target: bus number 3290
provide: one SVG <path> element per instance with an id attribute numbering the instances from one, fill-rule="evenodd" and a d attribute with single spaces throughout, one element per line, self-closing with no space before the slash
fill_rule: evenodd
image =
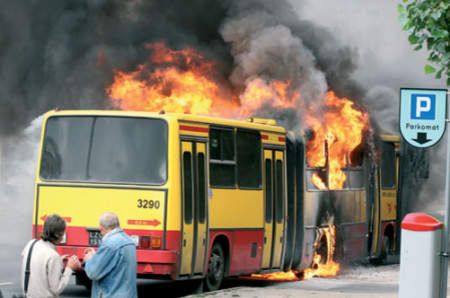
<path id="1" fill-rule="evenodd" d="M 137 203 L 137 207 L 139 208 L 150 209 L 159 209 L 160 207 L 160 201 L 138 199 Z"/>

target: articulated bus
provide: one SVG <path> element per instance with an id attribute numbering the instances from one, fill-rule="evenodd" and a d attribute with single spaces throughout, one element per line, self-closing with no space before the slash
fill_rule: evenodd
<path id="1" fill-rule="evenodd" d="M 401 181 L 401 140 L 394 136 L 381 136 L 378 140 L 376 157 L 361 151 L 358 158 L 344 170 L 348 178 L 343 189 L 332 191 L 318 189 L 311 181 L 315 173 L 326 178 L 326 168 L 309 168 L 305 157 L 306 139 L 288 132 L 273 120 L 257 119 L 241 121 L 190 115 L 116 111 L 50 111 L 44 118 L 40 156 L 36 181 L 33 221 L 33 237 L 39 237 L 45 217 L 56 212 L 64 218 L 68 225 L 64 242 L 56 247 L 60 254 L 74 254 L 81 258 L 85 248 L 98 246 L 101 240 L 98 228 L 99 217 L 105 210 L 117 213 L 123 229 L 136 242 L 138 276 L 143 278 L 190 279 L 202 279 L 207 290 L 218 289 L 224 277 L 288 270 L 301 271 L 313 265 L 313 255 L 318 254 L 326 257 L 329 249 L 323 231 L 333 224 L 336 228 L 336 255 L 345 260 L 382 260 L 398 252 L 398 232 L 401 202 L 399 188 Z M 84 283 L 83 272 L 77 272 L 77 282 Z"/>

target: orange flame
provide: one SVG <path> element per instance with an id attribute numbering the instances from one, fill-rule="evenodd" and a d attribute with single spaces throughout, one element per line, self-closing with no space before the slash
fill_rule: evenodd
<path id="1" fill-rule="evenodd" d="M 248 116 L 254 114 L 261 108 L 265 106 L 269 106 L 274 109 L 291 108 L 295 107 L 300 98 L 300 93 L 297 91 L 292 92 L 288 91 L 290 87 L 290 82 L 278 81 L 267 82 L 259 78 L 255 78 L 247 83 L 244 93 L 240 95 L 241 110 L 240 114 L 243 116 Z"/>
<path id="2" fill-rule="evenodd" d="M 333 260 L 336 246 L 336 229 L 334 225 L 331 225 L 325 228 L 321 228 L 320 232 L 314 245 L 315 251 L 311 268 L 307 269 L 302 272 L 299 272 L 295 270 L 291 270 L 287 272 L 277 272 L 265 274 L 252 274 L 249 279 L 280 281 L 294 281 L 310 279 L 314 277 L 329 277 L 336 276 L 340 270 L 340 265 Z M 319 241 L 322 237 L 325 237 L 327 248 L 327 255 L 323 256 L 319 254 L 317 249 Z M 322 260 L 323 257 L 326 259 Z"/>
<path id="3" fill-rule="evenodd" d="M 320 189 L 342 189 L 346 180 L 346 176 L 342 169 L 352 163 L 351 156 L 355 149 L 362 144 L 365 133 L 369 126 L 369 121 L 368 114 L 356 107 L 354 103 L 346 98 L 339 98 L 331 91 L 326 94 L 325 103 L 325 111 L 323 117 L 323 121 L 314 114 L 306 114 L 306 121 L 313 131 L 312 137 L 308 140 L 307 147 L 307 162 L 309 167 L 327 167 L 328 171 L 328 181 L 324 181 L 319 175 L 314 174 L 313 179 L 313 183 Z"/>
<path id="4" fill-rule="evenodd" d="M 295 281 L 300 280 L 296 271 L 290 270 L 292 271 L 284 272 L 277 272 L 265 274 L 251 274 L 250 279 L 262 280 L 281 281 Z"/>
<path id="5" fill-rule="evenodd" d="M 113 84 L 107 88 L 107 92 L 114 105 L 123 110 L 154 111 L 163 110 L 167 112 L 201 114 L 205 115 L 226 113 L 227 107 L 236 105 L 236 100 L 232 97 L 227 96 L 212 78 L 215 74 L 216 66 L 193 49 L 173 50 L 167 48 L 162 42 L 147 44 L 147 48 L 152 50 L 152 54 L 146 64 L 139 65 L 135 71 L 127 72 L 116 70 Z"/>
<path id="6" fill-rule="evenodd" d="M 198 51 L 191 48 L 176 50 L 168 48 L 162 41 L 145 45 L 151 54 L 147 62 L 137 66 L 135 70 L 128 72 L 116 70 L 113 83 L 106 90 L 114 105 L 119 109 L 157 112 L 162 110 L 169 112 L 243 118 L 255 115 L 262 107 L 274 110 L 305 107 L 300 93 L 289 80 L 284 81 L 268 80 L 256 76 L 248 80 L 245 87 L 240 94 L 233 90 L 217 72 L 217 64 L 201 55 Z M 328 92 L 325 97 L 324 107 L 310 107 L 305 113 L 305 121 L 313 133 L 307 144 L 307 166 L 323 168 L 325 175 L 313 174 L 312 181 L 320 189 L 342 189 L 347 175 L 341 170 L 348 164 L 350 155 L 361 142 L 368 127 L 368 115 L 356 107 L 353 102 L 346 98 L 339 98 L 332 92 Z"/>
<path id="7" fill-rule="evenodd" d="M 138 65 L 135 70 L 128 72 L 116 70 L 113 83 L 105 90 L 116 108 L 127 110 L 150 111 L 156 112 L 162 110 L 169 112 L 232 117 L 250 117 L 263 107 L 268 107 L 273 109 L 292 108 L 299 102 L 300 96 L 299 91 L 291 91 L 291 83 L 287 81 L 267 81 L 260 78 L 254 78 L 247 83 L 244 91 L 238 96 L 223 85 L 226 84 L 220 81 L 220 76 L 216 70 L 218 65 L 204 57 L 194 49 L 190 48 L 179 50 L 168 49 L 162 41 L 145 45 L 152 53 L 146 63 Z"/>
<path id="8" fill-rule="evenodd" d="M 303 279 L 309 279 L 315 277 L 330 277 L 335 276 L 339 273 L 340 269 L 340 265 L 333 260 L 336 246 L 336 229 L 334 225 L 328 226 L 330 227 L 320 229 L 321 233 L 322 233 L 326 240 L 328 249 L 327 252 L 326 259 L 322 261 L 323 256 L 318 253 L 316 249 L 314 254 L 312 268 L 306 269 L 303 273 Z M 318 242 L 316 240 L 315 247 L 317 248 Z M 320 233 L 318 239 L 322 237 Z"/>

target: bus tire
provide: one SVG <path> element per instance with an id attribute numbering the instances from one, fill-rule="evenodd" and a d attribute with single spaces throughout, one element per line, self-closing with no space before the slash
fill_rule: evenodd
<path id="1" fill-rule="evenodd" d="M 390 241 L 389 237 L 385 235 L 386 236 L 383 236 L 379 255 L 371 260 L 371 263 L 376 266 L 383 265 L 387 264 L 387 259 L 388 253 L 390 246 Z"/>
<path id="2" fill-rule="evenodd" d="M 212 248 L 210 256 L 208 262 L 208 268 L 204 283 L 206 291 L 214 291 L 219 289 L 224 277 L 225 271 L 225 257 L 224 252 L 222 247 L 219 243 L 215 243 Z"/>
<path id="3" fill-rule="evenodd" d="M 389 253 L 390 245 L 390 238 L 386 235 L 385 235 L 382 240 L 382 243 L 380 255 L 380 264 L 387 264 L 387 257 Z"/>

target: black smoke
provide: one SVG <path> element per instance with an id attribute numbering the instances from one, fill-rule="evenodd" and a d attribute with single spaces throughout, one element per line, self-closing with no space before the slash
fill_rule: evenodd
<path id="1" fill-rule="evenodd" d="M 198 0 L 190 1 L 136 0 L 132 1 L 112 0 L 60 0 L 37 1 L 23 0 L 11 1 L 1 0 L 0 21 L 0 133 L 13 133 L 47 110 L 55 108 L 66 109 L 105 109 L 112 108 L 105 94 L 105 88 L 111 83 L 114 69 L 131 70 L 147 59 L 146 43 L 163 40 L 171 48 L 194 47 L 207 57 L 219 62 L 220 73 L 238 93 L 245 88 L 245 83 L 257 76 L 267 80 L 291 79 L 295 82 L 292 88 L 300 90 L 306 101 L 320 100 L 324 92 L 331 88 L 341 96 L 351 96 L 355 99 L 361 99 L 364 92 L 350 77 L 356 66 L 354 60 L 355 54 L 350 48 L 340 43 L 330 32 L 310 22 L 299 19 L 298 15 L 287 1 L 262 0 Z M 279 119 L 286 123 L 296 122 L 291 119 Z M 290 118 L 294 113 L 285 113 Z"/>

